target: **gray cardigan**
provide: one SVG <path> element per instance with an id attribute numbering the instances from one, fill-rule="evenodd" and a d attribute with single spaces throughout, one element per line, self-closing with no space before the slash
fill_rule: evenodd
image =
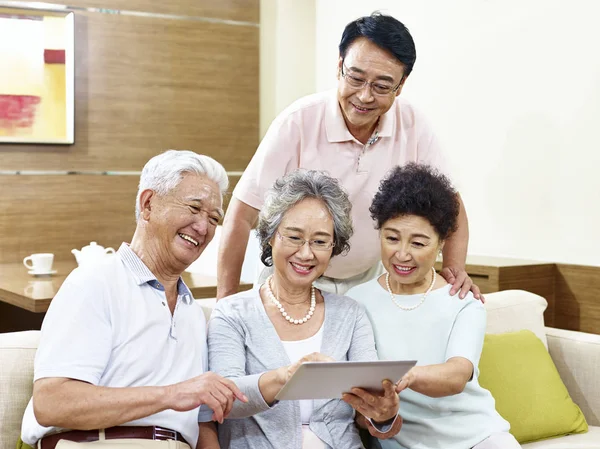
<path id="1" fill-rule="evenodd" d="M 302 449 L 302 433 L 299 401 L 280 401 L 270 407 L 264 400 L 258 386 L 259 377 L 265 372 L 291 363 L 275 329 L 267 315 L 256 288 L 219 301 L 211 316 L 208 333 L 209 361 L 210 370 L 233 380 L 249 399 L 248 404 L 236 400 L 228 419 L 219 427 L 219 440 L 223 448 L 281 449 Z M 371 324 L 362 306 L 349 297 L 324 292 L 325 313 L 321 352 L 340 361 L 348 360 L 361 361 L 377 360 L 377 356 Z M 354 410 L 340 399 L 314 401 L 315 407 L 309 423 L 310 429 L 330 448 L 350 449 L 363 448 L 358 431 L 354 424 Z"/>

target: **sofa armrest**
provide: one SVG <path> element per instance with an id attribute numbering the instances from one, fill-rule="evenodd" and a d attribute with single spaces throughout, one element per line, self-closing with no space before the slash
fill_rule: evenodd
<path id="1" fill-rule="evenodd" d="M 25 409 L 32 395 L 33 383 L 33 371 L 34 359 L 40 336 L 40 331 L 24 331 L 9 333 L 0 333 L 0 449 L 10 449 L 14 448 L 19 437 L 23 415 Z"/>
<path id="2" fill-rule="evenodd" d="M 548 349 L 560 375 L 573 400 L 581 409 L 584 414 L 589 425 L 600 426 L 600 377 L 599 373 L 600 365 L 600 335 L 591 334 L 546 327 L 546 334 L 548 342 Z"/>

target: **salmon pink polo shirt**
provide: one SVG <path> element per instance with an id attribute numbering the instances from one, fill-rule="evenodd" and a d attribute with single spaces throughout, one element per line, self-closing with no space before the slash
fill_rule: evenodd
<path id="1" fill-rule="evenodd" d="M 380 261 L 380 247 L 378 233 L 370 216 L 369 208 L 381 181 L 394 166 L 415 162 L 434 166 L 443 173 L 448 174 L 447 166 L 435 135 L 423 116 L 401 97 L 397 97 L 389 111 L 380 118 L 377 142 L 365 146 L 353 137 L 346 126 L 337 98 L 336 90 L 332 90 L 307 96 L 298 100 L 288 107 L 274 120 L 233 192 L 235 198 L 258 210 L 262 208 L 266 191 L 271 188 L 276 179 L 299 168 L 325 171 L 331 176 L 338 179 L 347 192 L 353 205 L 352 214 L 354 233 L 350 242 L 350 251 L 346 254 L 333 257 L 325 276 L 338 279 L 345 279 L 364 273 Z"/>

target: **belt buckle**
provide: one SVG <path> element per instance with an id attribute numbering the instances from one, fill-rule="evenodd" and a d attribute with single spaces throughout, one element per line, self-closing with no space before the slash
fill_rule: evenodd
<path id="1" fill-rule="evenodd" d="M 153 437 L 155 440 L 159 439 L 170 440 L 168 439 L 178 441 L 177 432 L 173 430 L 165 428 L 155 426 L 154 429 L 153 433 Z"/>

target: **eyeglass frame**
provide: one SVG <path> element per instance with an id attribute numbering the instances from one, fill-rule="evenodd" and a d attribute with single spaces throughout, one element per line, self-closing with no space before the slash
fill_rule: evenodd
<path id="1" fill-rule="evenodd" d="M 381 94 L 376 92 L 373 88 L 373 85 L 377 83 L 374 81 L 370 82 L 365 79 L 362 80 L 363 82 L 362 86 L 358 87 L 349 86 L 349 87 L 358 91 L 362 90 L 365 86 L 369 86 L 371 92 L 375 95 L 384 97 L 388 95 L 396 93 L 405 80 L 407 78 L 403 75 L 400 81 L 397 86 L 392 88 L 389 92 Z M 342 66 L 340 70 L 340 74 L 349 85 L 349 83 L 347 79 L 348 73 L 347 73 L 349 69 L 345 66 L 344 59 L 342 59 Z M 344 74 L 344 68 L 347 71 Z M 357 80 L 359 78 L 354 78 Z"/>
<path id="2" fill-rule="evenodd" d="M 298 238 L 298 244 L 293 243 L 288 239 L 292 236 L 286 236 L 282 235 L 279 231 L 276 231 L 276 234 L 284 245 L 295 248 L 300 249 L 308 242 L 310 250 L 319 251 L 327 251 L 332 250 L 335 245 L 335 241 L 333 239 L 330 244 L 327 248 L 317 248 L 313 247 L 314 240 L 307 240 L 300 237 L 294 236 L 294 238 Z"/>

